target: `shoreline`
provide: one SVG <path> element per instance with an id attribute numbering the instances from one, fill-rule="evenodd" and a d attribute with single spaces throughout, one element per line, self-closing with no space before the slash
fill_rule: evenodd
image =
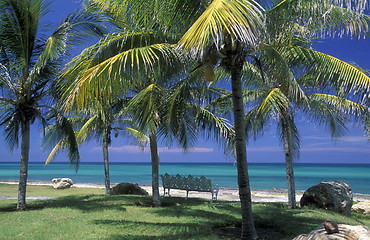
<path id="1" fill-rule="evenodd" d="M 252 198 L 252 202 L 288 202 L 287 189 L 275 189 L 252 189 L 251 192 Z M 233 201 L 239 201 L 238 188 L 228 188 L 220 187 L 218 195 L 218 200 Z M 104 188 L 104 184 L 98 183 L 76 183 L 71 187 L 84 188 Z M 211 193 L 203 192 L 189 191 L 189 198 L 196 198 L 211 199 Z M 358 193 L 353 193 L 353 201 L 363 201 L 370 200 L 370 194 Z M 29 185 L 38 185 L 51 186 L 53 185 L 51 181 L 44 181 L 30 180 L 26 183 Z M 187 192 L 183 190 L 171 189 L 171 196 L 176 197 L 185 197 Z M 146 190 L 150 195 L 152 191 L 151 185 L 139 184 L 139 186 Z M 18 184 L 18 181 L 10 180 L 0 179 L 0 183 L 7 184 Z M 296 190 L 296 196 L 297 202 L 301 198 L 304 192 L 303 190 Z M 160 194 L 163 195 L 164 191 L 160 184 Z M 114 186 L 119 183 L 112 183 L 111 186 Z"/>

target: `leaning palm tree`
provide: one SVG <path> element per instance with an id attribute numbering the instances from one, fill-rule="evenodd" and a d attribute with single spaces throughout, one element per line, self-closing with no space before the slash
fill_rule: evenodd
<path id="1" fill-rule="evenodd" d="M 46 101 L 50 84 L 56 76 L 66 53 L 67 47 L 77 43 L 81 39 L 83 31 L 92 33 L 101 33 L 101 29 L 97 23 L 94 16 L 83 12 L 77 12 L 68 16 L 56 30 L 45 40 L 39 20 L 47 13 L 47 3 L 43 0 L 0 0 L 0 7 L 2 11 L 0 18 L 0 85 L 4 94 L 0 99 L 1 116 L 0 125 L 5 127 L 6 140 L 12 148 L 18 147 L 19 137 L 21 135 L 21 148 L 20 173 L 17 210 L 26 210 L 26 189 L 30 141 L 30 126 L 37 120 L 45 124 L 44 114 L 45 110 L 44 105 Z"/>
<path id="2" fill-rule="evenodd" d="M 121 99 L 112 104 L 103 104 L 98 101 L 92 106 L 85 113 L 81 113 L 77 116 L 73 117 L 65 118 L 61 112 L 55 110 L 52 114 L 55 119 L 54 124 L 48 127 L 44 139 L 44 147 L 54 146 L 45 162 L 47 165 L 60 151 L 68 149 L 69 154 L 69 158 L 73 157 L 78 154 L 78 150 L 77 146 L 89 140 L 94 137 L 100 142 L 103 153 L 104 170 L 105 192 L 109 196 L 111 193 L 109 167 L 109 146 L 112 140 L 112 131 L 116 139 L 120 134 L 128 134 L 134 137 L 140 145 L 142 145 L 149 140 L 146 136 L 139 131 L 135 129 L 135 125 L 131 119 L 126 119 L 121 117 L 121 112 L 125 101 L 127 100 Z M 71 137 L 71 131 L 66 131 L 67 128 L 74 129 Z M 71 111 L 69 114 L 73 114 Z"/>

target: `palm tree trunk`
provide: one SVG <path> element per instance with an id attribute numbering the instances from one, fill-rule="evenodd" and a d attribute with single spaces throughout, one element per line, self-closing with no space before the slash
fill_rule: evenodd
<path id="1" fill-rule="evenodd" d="M 257 233 L 255 229 L 253 217 L 252 212 L 252 205 L 248 171 L 246 149 L 246 140 L 244 116 L 244 105 L 242 95 L 241 77 L 242 61 L 240 63 L 235 65 L 230 69 L 231 73 L 232 83 L 233 107 L 234 119 L 235 135 L 236 158 L 238 175 L 239 195 L 241 204 L 242 218 L 242 232 L 241 239 L 246 239 L 250 240 L 258 238 Z"/>
<path id="2" fill-rule="evenodd" d="M 27 120 L 24 122 L 22 122 L 21 129 L 22 133 L 21 152 L 20 169 L 20 173 L 18 191 L 18 197 L 17 210 L 23 211 L 26 210 L 26 189 L 27 185 L 28 169 L 29 152 L 30 146 L 30 122 L 31 121 Z"/>
<path id="3" fill-rule="evenodd" d="M 291 149 L 290 144 L 291 135 L 290 130 L 289 123 L 283 123 L 282 127 L 283 135 L 283 141 L 286 166 L 286 175 L 288 190 L 288 206 L 293 209 L 295 209 L 296 208 L 295 183 L 294 179 L 293 162 Z"/>
<path id="4" fill-rule="evenodd" d="M 111 195 L 110 181 L 109 166 L 109 157 L 108 148 L 110 141 L 110 134 L 108 130 L 105 130 L 103 134 L 103 142 L 102 147 L 103 151 L 104 163 L 105 183 L 105 194 L 107 195 Z"/>
<path id="5" fill-rule="evenodd" d="M 153 206 L 157 207 L 161 206 L 160 196 L 159 191 L 159 159 L 157 141 L 155 132 L 151 131 L 149 135 L 150 141 L 151 160 L 152 166 L 152 188 Z"/>

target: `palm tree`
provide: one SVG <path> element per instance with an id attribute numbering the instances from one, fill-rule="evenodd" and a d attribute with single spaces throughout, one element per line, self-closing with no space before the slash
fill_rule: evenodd
<path id="1" fill-rule="evenodd" d="M 140 16 L 136 14 L 127 16 L 127 11 L 135 11 L 136 4 L 129 6 L 129 10 L 125 9 L 127 5 L 123 2 L 94 1 L 104 10 L 107 15 L 112 17 L 112 22 L 124 31 L 106 35 L 100 42 L 86 50 L 71 63 L 70 68 L 62 75 L 62 81 L 66 81 L 69 88 L 63 90 L 67 99 L 65 102 L 69 104 L 76 103 L 77 109 L 83 109 L 94 103 L 100 96 L 104 96 L 107 101 L 111 98 L 123 96 L 133 96 L 126 111 L 133 113 L 134 119 L 140 123 L 140 130 L 148 134 L 152 161 L 153 205 L 160 206 L 158 173 L 159 161 L 157 142 L 158 134 L 166 129 L 164 117 L 165 116 L 168 93 L 172 83 L 176 81 L 176 74 L 183 71 L 183 59 L 179 55 L 171 41 L 173 42 L 171 34 L 163 35 L 164 25 L 155 26 L 159 23 L 154 20 L 146 24 L 147 20 L 143 21 L 140 17 L 134 21 L 131 17 Z M 182 135 L 181 143 L 186 147 L 187 143 L 186 136 Z M 130 18 L 130 26 L 126 24 L 126 18 Z M 172 134 L 166 133 L 167 138 Z M 181 131 L 186 131 L 184 126 Z M 194 125 L 189 123 L 188 127 Z M 145 31 L 141 31 L 144 27 Z"/>
<path id="2" fill-rule="evenodd" d="M 280 135 L 283 143 L 286 162 L 289 202 L 290 207 L 295 208 L 295 197 L 294 176 L 292 164 L 292 159 L 298 155 L 299 145 L 299 135 L 294 120 L 292 105 L 300 105 L 301 108 L 306 106 L 306 111 L 310 110 L 307 106 L 315 106 L 316 119 L 320 122 L 327 118 L 333 128 L 332 134 L 336 135 L 339 130 L 344 128 L 343 121 L 340 110 L 346 109 L 347 114 L 349 108 L 344 106 L 343 102 L 335 108 L 334 100 L 335 96 L 326 95 L 328 101 L 334 106 L 325 105 L 323 100 L 321 104 L 314 101 L 312 92 L 330 83 L 332 92 L 338 91 L 344 87 L 352 91 L 356 88 L 360 99 L 365 99 L 364 95 L 369 85 L 369 78 L 362 70 L 341 61 L 331 56 L 311 50 L 311 41 L 305 36 L 310 32 L 318 31 L 316 28 L 303 31 L 305 27 L 294 28 L 295 21 L 288 28 L 289 32 L 276 25 L 276 21 L 270 20 L 278 7 L 274 7 L 267 12 L 267 26 L 269 38 L 255 50 L 247 55 L 243 77 L 249 83 L 248 87 L 255 90 L 246 90 L 244 93 L 245 103 L 252 102 L 257 106 L 246 115 L 247 129 L 253 128 L 260 130 L 265 126 L 265 122 L 273 115 L 278 122 Z M 345 20 L 352 24 L 356 23 L 348 18 L 349 15 L 361 21 L 366 21 L 367 16 L 332 6 L 334 10 L 326 12 L 328 18 L 335 14 L 339 19 L 337 23 L 342 21 L 343 16 L 347 16 Z M 354 115 L 362 112 L 361 116 L 366 116 L 365 108 L 360 105 L 346 101 L 352 107 Z M 322 110 L 321 114 L 317 114 L 317 109 Z M 225 95 L 219 101 L 225 101 Z M 330 20 L 329 27 L 334 23 Z M 327 22 L 322 28 L 328 27 Z M 285 21 L 284 26 L 289 25 Z M 328 115 L 324 118 L 323 113 Z M 277 32 L 275 27 L 279 27 Z M 339 104 L 339 100 L 335 101 Z"/>
<path id="3" fill-rule="evenodd" d="M 309 116 L 312 121 L 321 124 L 326 124 L 329 128 L 333 137 L 338 137 L 347 130 L 345 123 L 347 119 L 344 114 L 349 115 L 357 116 L 364 119 L 370 112 L 364 106 L 349 100 L 338 97 L 334 95 L 324 94 L 320 93 L 306 94 L 307 100 L 299 103 L 291 100 L 281 89 L 272 88 L 270 89 L 260 89 L 263 94 L 259 94 L 258 99 L 249 99 L 254 107 L 247 113 L 245 118 L 248 128 L 256 137 L 266 128 L 268 121 L 276 121 L 278 124 L 278 134 L 282 143 L 284 152 L 286 167 L 286 174 L 288 190 L 288 206 L 291 208 L 296 208 L 295 186 L 293 166 L 293 160 L 299 157 L 300 141 L 299 133 L 295 121 L 295 116 L 300 109 L 304 114 Z"/>
<path id="4" fill-rule="evenodd" d="M 133 6 L 128 7 L 125 2 L 120 3 L 112 1 L 93 1 L 112 18 L 111 22 L 123 31 L 106 35 L 100 42 L 86 50 L 73 61 L 70 67 L 62 76 L 62 80 L 68 82 L 65 86 L 70 86 L 64 90 L 67 104 L 76 103 L 77 109 L 85 109 L 101 96 L 105 96 L 105 100 L 109 102 L 112 98 L 130 95 L 134 96 L 130 104 L 135 106 L 134 102 L 138 99 L 146 98 L 148 105 L 141 104 L 142 110 L 146 115 L 137 117 L 142 121 L 141 127 L 143 131 L 148 133 L 152 159 L 153 195 L 153 203 L 155 207 L 160 205 L 158 173 L 159 159 L 157 148 L 157 128 L 160 122 L 158 115 L 162 114 L 161 101 L 165 101 L 161 85 L 157 81 L 162 81 L 183 68 L 175 68 L 181 60 L 174 47 L 170 42 L 171 38 L 165 35 L 155 27 L 156 21 L 150 22 L 140 19 L 133 19 L 136 15 L 132 14 L 128 15 L 128 11 L 135 11 Z M 72 79 L 72 84 L 64 79 Z M 135 114 L 139 113 L 136 108 Z M 89 7 L 96 7 L 94 4 Z M 154 118 L 145 118 L 149 116 Z"/>
<path id="5" fill-rule="evenodd" d="M 226 0 L 216 0 L 209 4 L 205 1 L 190 0 L 186 1 L 139 1 L 127 1 L 123 2 L 113 1 L 106 2 L 98 0 L 93 0 L 101 7 L 111 13 L 113 17 L 121 16 L 123 20 L 114 21 L 130 30 L 152 31 L 153 37 L 158 29 L 169 36 L 171 42 L 192 23 L 192 19 L 197 19 L 193 25 L 180 41 L 180 46 L 190 52 L 192 56 L 201 59 L 212 79 L 212 68 L 219 64 L 225 68 L 231 76 L 233 93 L 236 156 L 238 171 L 238 178 L 242 211 L 242 239 L 255 239 L 257 235 L 254 227 L 251 209 L 250 187 L 247 169 L 244 127 L 244 105 L 242 99 L 241 75 L 243 65 L 249 58 L 256 59 L 255 53 L 260 51 L 269 52 L 273 57 L 274 47 L 262 44 L 267 39 L 263 17 L 263 11 L 256 1 Z M 87 103 L 84 98 L 89 94 L 95 94 L 90 91 L 92 84 L 105 91 L 109 90 L 103 81 L 108 75 L 112 83 L 126 88 L 128 84 L 123 84 L 122 77 L 146 69 L 154 70 L 151 66 L 157 63 L 158 52 L 169 59 L 167 48 L 155 48 L 150 52 L 144 53 L 142 47 L 140 51 L 121 53 L 116 57 L 95 66 L 79 78 L 69 99 L 76 99 L 81 106 Z M 292 27 L 284 22 L 291 24 L 299 29 L 300 24 L 306 24 L 311 15 L 323 16 L 331 9 L 336 9 L 331 1 L 290 1 L 285 0 L 277 2 L 270 14 L 279 27 L 275 32 L 287 26 Z M 350 31 L 356 29 L 358 25 L 365 26 L 366 21 L 354 22 L 347 19 L 355 19 L 355 17 L 348 18 L 343 14 L 336 18 L 321 18 L 322 22 L 317 22 L 317 27 L 324 21 L 326 29 L 331 29 L 344 24 Z M 291 61 L 304 61 L 312 63 L 317 58 L 328 64 L 328 58 L 323 57 L 319 54 L 302 49 L 288 47 L 286 53 L 291 55 Z M 341 89 L 341 77 L 332 82 L 337 89 Z M 73 69 L 82 69 L 87 66 L 82 63 Z M 356 85 L 345 90 L 356 90 Z M 152 42 L 147 41 L 147 46 L 153 47 Z M 111 40 L 107 39 L 106 43 L 112 43 L 113 37 Z M 155 13 L 147 14 L 146 9 Z M 330 70 L 335 70 L 335 62 Z M 132 28 L 126 27 L 128 22 Z M 142 44 L 145 38 L 140 38 Z M 108 54 L 103 60 L 108 60 Z M 135 77 L 140 80 L 141 75 Z M 272 61 L 278 61 L 274 57 Z M 147 8 L 142 5 L 148 4 Z M 296 96 L 300 97 L 299 91 Z M 287 81 L 292 79 L 287 77 Z"/>
<path id="6" fill-rule="evenodd" d="M 314 111 L 315 115 L 311 115 L 311 119 L 319 123 L 328 122 L 333 136 L 337 136 L 346 129 L 343 123 L 343 111 L 357 115 L 360 111 L 364 118 L 368 113 L 362 105 L 351 101 L 339 100 L 345 98 L 354 100 L 360 103 L 364 101 L 369 84 L 369 76 L 365 71 L 333 57 L 310 49 L 313 37 L 321 37 L 327 35 L 333 28 L 342 35 L 347 28 L 347 34 L 360 36 L 366 33 L 368 26 L 369 16 L 335 5 L 329 2 L 324 2 L 322 6 L 328 5 L 327 10 L 321 9 L 311 14 L 308 9 L 314 6 L 309 4 L 302 11 L 303 16 L 307 15 L 311 18 L 315 18 L 316 24 L 297 22 L 291 18 L 293 9 L 297 12 L 297 4 L 286 1 L 279 4 L 267 11 L 267 27 L 270 39 L 267 43 L 271 47 L 263 53 L 255 56 L 255 68 L 252 75 L 256 78 L 256 71 L 259 75 L 260 81 L 269 86 L 268 94 L 262 102 L 260 108 L 255 112 L 258 116 L 260 123 L 248 125 L 251 127 L 263 125 L 263 119 L 272 112 L 276 113 L 281 139 L 283 143 L 286 162 L 289 207 L 296 208 L 294 176 L 292 161 L 299 154 L 299 135 L 295 124 L 293 111 L 291 107 L 295 105 L 299 109 L 305 109 L 306 114 Z M 313 93 L 318 91 L 324 93 L 325 98 Z M 274 59 L 280 65 L 277 65 L 270 61 Z M 358 97 L 352 97 L 355 91 Z M 283 29 L 293 29 L 287 32 Z M 350 107 L 344 105 L 349 103 Z M 333 96 L 332 93 L 339 95 Z"/>
<path id="7" fill-rule="evenodd" d="M 233 106 L 233 111 L 235 135 L 235 148 L 238 177 L 239 194 L 241 203 L 242 215 L 242 239 L 257 239 L 257 234 L 254 225 L 252 212 L 251 197 L 247 163 L 246 158 L 246 142 L 244 118 L 244 105 L 242 95 L 241 74 L 245 58 L 245 54 L 256 48 L 261 29 L 263 29 L 263 15 L 262 10 L 256 1 L 233 1 L 217 0 L 212 2 L 199 18 L 182 38 L 179 43 L 182 48 L 189 51 L 194 57 L 206 59 L 209 55 L 211 59 L 207 61 L 214 65 L 218 62 L 217 55 L 211 52 L 207 54 L 207 49 L 213 49 L 218 50 L 219 54 L 223 57 L 221 64 L 231 76 L 231 82 Z"/>
<path id="8" fill-rule="evenodd" d="M 44 140 L 44 147 L 50 146 L 54 146 L 45 163 L 48 164 L 56 155 L 60 151 L 68 148 L 70 154 L 70 158 L 78 154 L 78 149 L 75 147 L 87 141 L 94 136 L 101 144 L 103 153 L 105 190 L 105 194 L 111 195 L 109 168 L 109 146 L 111 142 L 113 131 L 115 137 L 118 137 L 120 132 L 123 133 L 127 133 L 134 137 L 141 145 L 145 142 L 149 141 L 145 135 L 131 126 L 135 125 L 131 119 L 125 119 L 121 117 L 122 108 L 127 100 L 121 99 L 115 101 L 114 104 L 103 103 L 97 100 L 95 104 L 88 109 L 85 113 L 80 113 L 79 116 L 73 117 L 65 118 L 61 112 L 56 111 L 52 113 L 56 120 L 53 125 L 47 128 L 46 134 Z M 71 131 L 66 131 L 67 128 L 77 129 L 70 135 Z"/>
<path id="9" fill-rule="evenodd" d="M 97 23 L 95 17 L 82 12 L 77 12 L 68 16 L 56 30 L 46 40 L 41 32 L 40 19 L 47 13 L 47 5 L 45 0 L 0 0 L 0 7 L 3 12 L 0 17 L 0 85 L 3 90 L 3 95 L 0 99 L 1 117 L 0 125 L 5 127 L 6 139 L 12 149 L 18 146 L 19 136 L 21 136 L 21 148 L 20 173 L 17 210 L 26 210 L 26 189 L 30 141 L 30 126 L 37 119 L 45 124 L 43 113 L 44 106 L 43 101 L 47 100 L 48 89 L 50 83 L 56 75 L 66 53 L 68 44 L 77 43 L 81 36 L 81 30 L 92 33 L 101 33 L 101 29 Z"/>
<path id="10" fill-rule="evenodd" d="M 322 34 L 326 36 L 331 33 L 335 35 L 335 30 L 341 27 L 353 34 L 367 28 L 368 18 L 354 11 L 350 11 L 343 7 L 339 7 L 342 2 L 324 1 L 292 1 L 286 0 L 271 2 L 276 4 L 265 15 L 267 20 L 263 20 L 261 7 L 255 1 L 240 1 L 214 0 L 183 37 L 178 44 L 195 58 L 202 59 L 204 64 L 211 68 L 220 65 L 231 75 L 235 133 L 236 157 L 238 171 L 238 180 L 242 211 L 242 239 L 256 239 L 257 235 L 254 226 L 251 208 L 250 189 L 246 163 L 244 109 L 241 80 L 243 65 L 247 62 L 253 62 L 258 65 L 264 60 L 263 65 L 275 71 L 278 77 L 284 81 L 286 86 L 295 86 L 295 80 L 290 68 L 294 63 L 298 72 L 300 66 L 309 68 L 311 73 L 316 69 L 316 79 L 321 80 L 334 72 L 338 77 L 327 78 L 326 83 L 330 82 L 334 89 L 341 90 L 346 86 L 346 93 L 357 90 L 363 93 L 368 89 L 368 77 L 350 67 L 344 72 L 339 71 L 340 61 L 307 48 L 296 47 L 291 41 L 283 42 L 288 39 L 284 34 L 285 30 L 295 29 L 300 30 L 302 25 L 311 30 L 308 34 L 316 30 L 322 30 Z M 299 99 L 305 99 L 299 88 L 294 87 L 285 89 L 293 92 L 289 95 Z M 356 11 L 361 12 L 366 5 L 366 2 L 356 5 Z M 280 40 L 277 45 L 270 45 L 269 38 Z M 353 83 L 347 77 L 353 74 L 359 78 Z M 290 36 L 297 42 L 302 34 L 298 36 L 293 32 Z M 284 125 L 292 129 L 288 121 L 282 121 Z M 278 53 L 280 49 L 285 49 L 283 56 Z M 288 66 L 283 60 L 289 56 Z M 285 138 L 294 139 L 290 136 L 285 134 Z M 270 56 L 264 59 L 260 56 Z M 320 81 L 322 86 L 324 81 Z M 366 87 L 362 87 L 365 83 Z"/>
<path id="11" fill-rule="evenodd" d="M 213 136 L 218 140 L 226 140 L 230 139 L 233 133 L 226 120 L 218 117 L 203 106 L 206 101 L 196 102 L 196 98 L 201 99 L 205 97 L 205 92 L 216 92 L 216 89 L 210 89 L 206 87 L 194 84 L 194 78 L 190 76 L 171 86 L 166 86 L 172 81 L 149 81 L 146 87 L 136 94 L 129 102 L 126 112 L 131 112 L 134 121 L 138 122 L 140 129 L 144 132 L 148 132 L 149 138 L 152 168 L 152 184 L 153 206 L 160 206 L 159 183 L 159 176 L 158 178 L 159 169 L 158 138 L 163 135 L 168 144 L 172 144 L 174 138 L 182 146 L 185 151 L 188 147 L 193 145 L 194 142 L 198 137 L 199 130 L 206 130 L 207 133 L 214 132 Z"/>

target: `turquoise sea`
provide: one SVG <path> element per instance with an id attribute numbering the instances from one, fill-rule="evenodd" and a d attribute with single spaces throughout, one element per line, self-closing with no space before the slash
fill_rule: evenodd
<path id="1" fill-rule="evenodd" d="M 296 189 L 303 190 L 322 181 L 343 180 L 347 182 L 352 186 L 353 192 L 370 194 L 370 165 L 352 164 L 343 164 L 339 165 L 327 164 L 295 164 L 294 169 L 295 169 Z M 103 167 L 102 163 L 81 163 L 77 174 L 74 166 L 71 166 L 67 163 L 52 163 L 46 166 L 42 163 L 29 163 L 29 180 L 34 180 L 51 181 L 52 178 L 59 177 L 68 177 L 73 179 L 77 183 L 104 183 L 104 178 Z M 225 163 L 162 163 L 160 166 L 160 175 L 165 173 L 198 176 L 203 175 L 211 178 L 213 182 L 221 187 L 233 188 L 237 188 L 237 175 L 236 168 L 233 164 Z M 261 189 L 286 188 L 285 169 L 285 165 L 276 163 L 249 163 L 249 172 L 252 189 Z M 110 167 L 111 183 L 128 182 L 142 184 L 151 184 L 151 167 L 150 163 L 111 163 Z M 19 172 L 19 163 L 0 163 L 0 180 L 17 180 Z"/>

